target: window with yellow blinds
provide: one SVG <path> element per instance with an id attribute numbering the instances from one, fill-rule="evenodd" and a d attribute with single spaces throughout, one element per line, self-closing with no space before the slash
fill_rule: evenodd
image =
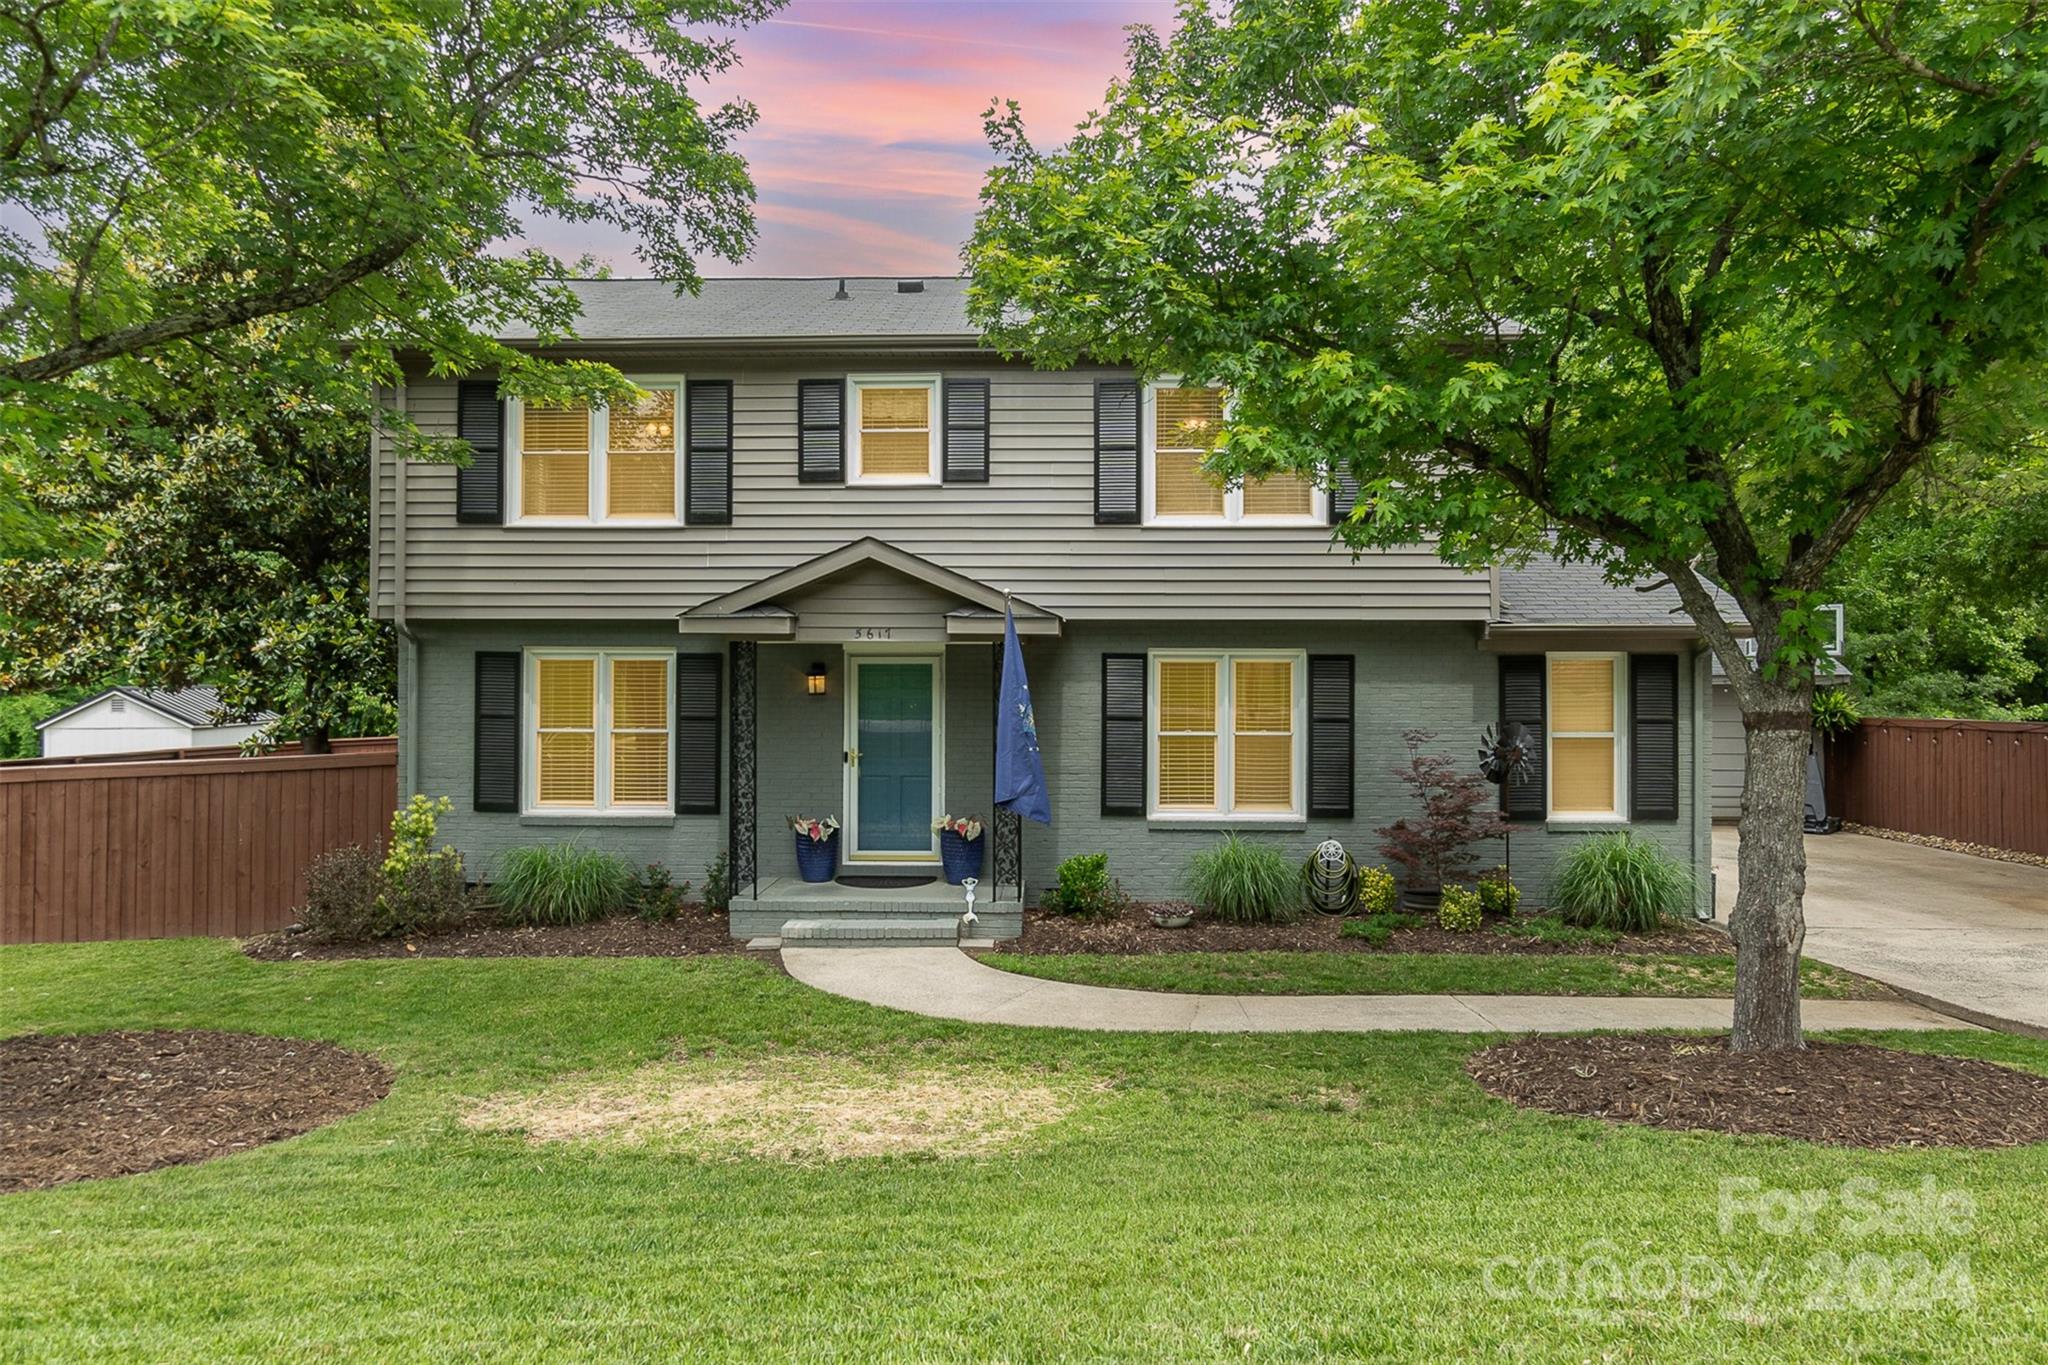
<path id="1" fill-rule="evenodd" d="M 670 710 L 667 660 L 659 658 L 623 658 L 610 660 L 611 801 L 613 805 L 666 805 L 669 800 Z"/>
<path id="2" fill-rule="evenodd" d="M 1288 817 L 1301 814 L 1302 655 L 1261 653 L 1257 654 L 1154 654 L 1152 685 L 1157 720 L 1153 738 L 1153 812 L 1166 817 L 1201 814 Z"/>
<path id="3" fill-rule="evenodd" d="M 1221 388 L 1161 384 L 1148 390 L 1146 426 L 1147 522 L 1233 523 L 1255 521 L 1321 525 L 1324 494 L 1312 480 L 1289 474 L 1278 474 L 1226 488 L 1202 466 L 1218 445 L 1227 416 L 1228 397 Z"/>
<path id="4" fill-rule="evenodd" d="M 598 524 L 678 520 L 681 433 L 685 420 L 682 378 L 674 376 L 629 377 L 639 390 L 634 398 L 608 409 L 515 402 L 517 437 L 514 446 L 519 520 L 576 521 Z"/>
<path id="5" fill-rule="evenodd" d="M 597 660 L 590 658 L 539 658 L 535 664 L 537 737 L 535 769 L 535 804 L 545 807 L 591 807 L 597 803 L 596 758 Z"/>
<path id="6" fill-rule="evenodd" d="M 1226 490 L 1202 468 L 1202 462 L 1216 447 L 1224 416 L 1223 390 L 1211 388 L 1161 387 L 1153 391 L 1152 433 L 1154 454 L 1153 473 L 1154 516 L 1162 518 L 1223 518 L 1226 513 Z"/>
<path id="7" fill-rule="evenodd" d="M 1548 660 L 1549 813 L 1556 819 L 1611 817 L 1619 815 L 1619 763 L 1618 678 L 1623 655 L 1551 655 Z"/>
<path id="8" fill-rule="evenodd" d="M 520 425 L 520 489 L 522 517 L 587 518 L 590 510 L 589 495 L 592 420 L 590 410 L 585 406 L 553 407 L 527 405 L 522 411 Z"/>
<path id="9" fill-rule="evenodd" d="M 533 771 L 530 805 L 541 810 L 669 809 L 671 805 L 673 655 L 665 653 L 601 652 L 528 654 L 531 704 L 528 718 Z"/>
<path id="10" fill-rule="evenodd" d="M 625 519 L 673 519 L 676 515 L 677 389 L 668 387 L 645 390 L 633 403 L 610 410 L 606 447 L 606 516 Z"/>
<path id="11" fill-rule="evenodd" d="M 855 440 L 853 444 L 853 480 L 937 481 L 934 417 L 937 379 L 856 379 L 852 381 L 855 399 Z"/>
<path id="12" fill-rule="evenodd" d="M 1165 659 L 1157 664 L 1158 730 L 1157 806 L 1163 810 L 1208 811 L 1218 809 L 1219 689 L 1220 664 L 1214 659 L 1189 660 Z"/>

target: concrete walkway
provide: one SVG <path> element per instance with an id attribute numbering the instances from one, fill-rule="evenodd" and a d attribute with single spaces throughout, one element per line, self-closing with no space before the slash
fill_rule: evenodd
<path id="1" fill-rule="evenodd" d="M 1043 980 L 993 969 L 952 948 L 783 948 L 782 961 L 794 979 L 826 992 L 931 1017 L 995 1024 L 1115 1031 L 1271 1032 L 1330 1031 L 1564 1032 L 1605 1029 L 1727 1029 L 1733 1016 L 1731 1000 L 1477 995 L 1225 996 L 1138 991 Z M 1808 1029 L 1941 1029 L 1971 1026 L 1915 1005 L 1889 1002 L 1808 1001 L 1802 1015 Z"/>
<path id="2" fill-rule="evenodd" d="M 1995 860 L 1864 835 L 1808 836 L 1805 953 L 1819 960 L 1881 980 L 1916 997 L 1950 1004 L 1968 1018 L 2012 1024 L 2020 1031 L 2048 1038 L 2048 868 Z M 1725 925 L 1736 901 L 1738 836 L 1733 825 L 1716 825 L 1713 836 L 1718 918 Z"/>

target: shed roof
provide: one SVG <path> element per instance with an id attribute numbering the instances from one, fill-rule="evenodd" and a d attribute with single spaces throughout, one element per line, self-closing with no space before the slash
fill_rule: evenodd
<path id="1" fill-rule="evenodd" d="M 224 724 L 268 724 L 280 719 L 275 712 L 263 711 L 245 721 L 216 720 L 223 708 L 219 692 L 210 686 L 197 685 L 175 690 L 123 686 L 110 687 L 35 723 L 35 729 L 42 730 L 111 696 L 120 695 L 173 721 L 196 728 L 208 728 Z"/>

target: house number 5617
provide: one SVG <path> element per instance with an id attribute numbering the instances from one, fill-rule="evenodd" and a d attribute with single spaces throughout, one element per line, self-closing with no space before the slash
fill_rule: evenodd
<path id="1" fill-rule="evenodd" d="M 889 627 L 855 627 L 852 631 L 852 638 L 856 640 L 887 640 L 892 638 L 893 628 Z"/>

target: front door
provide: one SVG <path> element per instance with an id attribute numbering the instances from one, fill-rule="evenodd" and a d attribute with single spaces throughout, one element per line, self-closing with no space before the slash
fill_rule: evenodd
<path id="1" fill-rule="evenodd" d="M 930 861 L 936 858 L 932 821 L 938 813 L 940 660 L 933 658 L 851 657 L 847 756 L 850 857 L 874 861 Z"/>

